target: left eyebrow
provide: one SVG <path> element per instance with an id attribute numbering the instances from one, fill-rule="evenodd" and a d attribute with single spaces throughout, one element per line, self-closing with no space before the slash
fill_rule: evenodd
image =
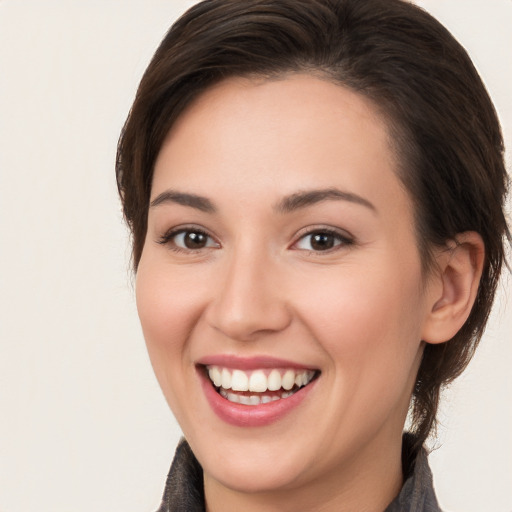
<path id="1" fill-rule="evenodd" d="M 327 200 L 346 201 L 363 206 L 377 213 L 376 207 L 368 200 L 356 194 L 349 192 L 340 190 L 336 188 L 329 188 L 325 189 L 300 191 L 285 197 L 274 206 L 275 210 L 281 213 L 289 213 Z"/>
<path id="2" fill-rule="evenodd" d="M 155 199 L 150 202 L 150 207 L 155 207 L 162 204 L 169 203 L 179 204 L 183 206 L 187 206 L 208 213 L 214 213 L 216 209 L 212 202 L 208 198 L 194 194 L 186 193 L 173 190 L 167 190 L 158 195 Z"/>

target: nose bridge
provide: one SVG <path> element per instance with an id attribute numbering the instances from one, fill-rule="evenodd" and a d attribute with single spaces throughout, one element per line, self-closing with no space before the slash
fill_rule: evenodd
<path id="1" fill-rule="evenodd" d="M 209 320 L 211 325 L 230 338 L 240 340 L 250 340 L 264 333 L 276 332 L 283 329 L 288 325 L 290 318 L 283 292 L 278 285 L 278 271 L 276 263 L 267 251 L 246 244 L 235 249 L 225 261 L 225 266 L 222 270 L 222 276 L 219 289 L 209 308 Z"/>

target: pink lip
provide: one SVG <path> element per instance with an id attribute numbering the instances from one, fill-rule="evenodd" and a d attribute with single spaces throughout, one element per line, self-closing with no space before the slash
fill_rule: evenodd
<path id="1" fill-rule="evenodd" d="M 251 370 L 269 368 L 288 368 L 300 370 L 303 369 L 316 369 L 287 360 L 266 356 L 258 356 L 247 358 L 226 354 L 222 355 L 217 355 L 207 356 L 197 361 L 196 364 L 206 366 L 218 366 L 235 369 L 247 370 Z"/>
<path id="2" fill-rule="evenodd" d="M 260 427 L 268 425 L 278 421 L 302 404 L 303 400 L 307 397 L 316 385 L 317 379 L 313 380 L 310 384 L 302 388 L 289 397 L 263 404 L 257 405 L 245 405 L 231 402 L 220 395 L 215 389 L 208 377 L 207 377 L 203 368 L 198 367 L 198 373 L 204 393 L 212 409 L 219 418 L 228 424 L 239 427 Z M 287 364 L 283 365 L 281 360 L 277 366 L 291 367 Z M 207 363 L 210 364 L 221 364 L 219 363 Z M 262 368 L 262 366 L 257 366 L 257 368 Z"/>

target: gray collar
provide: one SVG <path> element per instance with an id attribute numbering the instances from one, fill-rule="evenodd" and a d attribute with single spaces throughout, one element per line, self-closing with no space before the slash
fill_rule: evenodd
<path id="1" fill-rule="evenodd" d="M 442 512 L 438 504 L 434 490 L 432 474 L 428 462 L 427 451 L 423 447 L 416 455 L 413 450 L 414 442 L 414 437 L 409 434 L 404 434 L 402 445 L 402 465 L 404 469 L 404 477 L 405 481 L 399 494 L 386 509 L 384 512 Z"/>

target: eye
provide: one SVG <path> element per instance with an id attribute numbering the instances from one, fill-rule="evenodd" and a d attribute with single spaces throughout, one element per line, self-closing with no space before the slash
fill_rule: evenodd
<path id="1" fill-rule="evenodd" d="M 188 228 L 182 228 L 178 230 L 172 230 L 164 235 L 159 241 L 160 244 L 165 245 L 170 245 L 172 250 L 183 251 L 190 251 L 199 250 L 207 248 L 218 248 L 219 244 L 209 235 L 205 232 L 199 229 Z"/>
<path id="2" fill-rule="evenodd" d="M 333 230 L 323 229 L 312 231 L 304 235 L 298 240 L 294 246 L 295 249 L 319 252 L 325 252 L 342 245 L 350 245 L 354 242 L 349 237 Z"/>

